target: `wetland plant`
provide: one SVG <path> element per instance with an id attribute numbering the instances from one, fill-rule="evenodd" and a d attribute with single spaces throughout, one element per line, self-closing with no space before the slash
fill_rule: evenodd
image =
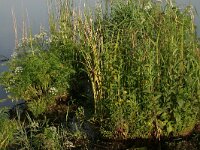
<path id="1" fill-rule="evenodd" d="M 159 139 L 162 136 L 176 136 L 189 134 L 192 130 L 197 122 L 199 114 L 199 68 L 199 43 L 196 36 L 193 9 L 189 6 L 182 10 L 168 2 L 164 7 L 159 3 L 155 3 L 150 1 L 133 0 L 127 1 L 118 1 L 111 6 L 111 14 L 105 18 L 101 11 L 98 11 L 95 16 L 85 15 L 84 19 L 79 19 L 76 26 L 80 47 L 80 55 L 82 55 L 84 60 L 84 67 L 91 82 L 93 93 L 95 116 L 100 122 L 102 133 L 110 138 L 135 138 L 139 137 L 146 138 L 155 137 Z"/>
<path id="2" fill-rule="evenodd" d="M 148 0 L 136 0 L 118 1 L 112 2 L 109 14 L 105 14 L 100 7 L 93 13 L 86 11 L 82 13 L 74 11 L 67 1 L 60 0 L 57 15 L 50 15 L 50 32 L 47 41 L 42 35 L 42 40 L 30 37 L 19 46 L 13 58 L 9 60 L 8 66 L 9 70 L 5 72 L 1 75 L 1 83 L 9 93 L 11 99 L 16 100 L 24 99 L 27 102 L 30 109 L 36 117 L 49 109 L 46 108 L 53 103 L 59 97 L 67 97 L 70 93 L 73 87 L 71 83 L 76 79 L 78 83 L 88 83 L 91 90 L 87 100 L 93 105 L 84 106 L 84 113 L 88 110 L 94 110 L 91 119 L 98 125 L 103 136 L 114 139 L 143 138 L 155 138 L 159 139 L 163 136 L 183 136 L 190 133 L 199 119 L 200 97 L 200 79 L 199 44 L 195 30 L 193 9 L 189 6 L 181 10 L 176 6 L 168 2 L 164 4 L 159 3 Z M 49 134 L 45 139 L 47 144 L 53 140 L 58 141 L 51 147 L 60 147 L 57 135 L 58 129 L 47 127 L 42 134 Z M 89 82 L 81 82 L 83 75 Z M 84 99 L 75 99 L 75 101 L 85 103 Z M 75 91 L 79 98 L 84 96 L 80 95 L 80 91 Z"/>

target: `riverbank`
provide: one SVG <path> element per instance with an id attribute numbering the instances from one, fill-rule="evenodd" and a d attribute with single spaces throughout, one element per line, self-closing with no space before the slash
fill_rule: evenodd
<path id="1" fill-rule="evenodd" d="M 32 141 L 32 145 L 28 145 L 33 148 L 33 147 L 50 149 L 55 143 L 58 137 L 61 140 L 60 149 L 79 149 L 100 150 L 104 149 L 113 150 L 161 150 L 198 150 L 200 146 L 200 124 L 196 125 L 192 132 L 187 135 L 179 137 L 162 137 L 159 139 L 144 139 L 140 138 L 134 139 L 110 139 L 103 137 L 100 133 L 100 126 L 96 125 L 92 121 L 88 121 L 78 120 L 79 118 L 74 110 L 75 106 L 69 111 L 67 122 L 65 122 L 66 113 L 68 109 L 66 105 L 55 106 L 55 109 L 50 113 L 48 112 L 43 116 L 36 118 L 32 115 L 25 103 L 21 103 L 9 111 L 9 117 L 12 121 L 4 126 L 7 129 L 14 121 L 18 122 L 15 127 L 21 130 L 24 134 L 21 138 L 23 139 L 16 139 L 10 143 L 7 149 L 13 149 L 20 148 L 19 142 L 24 145 L 29 141 L 21 141 L 27 138 Z M 44 147 L 37 142 L 41 140 L 46 141 L 48 145 Z M 20 115 L 16 112 L 20 110 Z M 45 120 L 45 115 L 49 119 Z M 1 111 L 1 120 L 3 114 Z M 40 138 L 35 141 L 34 142 L 35 138 Z M 48 127 L 44 125 L 48 123 Z M 47 134 L 46 130 L 49 130 Z M 67 136 L 65 138 L 62 136 Z"/>
<path id="2" fill-rule="evenodd" d="M 58 10 L 53 9 L 49 15 L 50 32 L 42 31 L 38 34 L 28 36 L 21 41 L 7 64 L 8 68 L 0 77 L 0 83 L 5 89 L 8 94 L 8 98 L 17 101 L 22 99 L 26 102 L 9 111 L 1 108 L 0 143 L 2 148 L 49 149 L 85 149 L 95 147 L 102 149 L 161 149 L 186 148 L 195 149 L 199 147 L 200 81 L 199 42 L 196 33 L 192 7 L 186 7 L 183 11 L 169 3 L 164 6 L 159 3 L 143 0 L 136 1 L 130 0 L 126 2 L 118 0 L 111 5 L 111 12 L 106 12 L 99 6 L 95 12 L 87 10 L 83 13 L 73 10 L 71 6 L 72 1 L 58 1 Z"/>

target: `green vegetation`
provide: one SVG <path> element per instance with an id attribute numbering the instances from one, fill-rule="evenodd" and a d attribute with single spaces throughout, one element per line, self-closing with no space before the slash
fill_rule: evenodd
<path id="1" fill-rule="evenodd" d="M 13 141 L 14 137 L 14 133 L 17 129 L 17 123 L 16 121 L 12 121 L 7 118 L 9 118 L 7 113 L 5 112 L 8 112 L 4 109 L 1 109 L 0 112 L 0 121 L 1 119 L 0 126 L 0 148 L 5 148 Z"/>
<path id="2" fill-rule="evenodd" d="M 104 124 L 106 129 L 110 129 L 112 135 L 118 128 L 123 129 L 123 135 L 127 137 L 147 137 L 154 136 L 159 137 L 163 135 L 168 135 L 171 133 L 175 135 L 183 134 L 193 128 L 197 120 L 199 113 L 199 59 L 197 55 L 198 45 L 196 38 L 193 21 L 188 8 L 181 12 L 178 8 L 167 5 L 164 9 L 159 5 L 154 5 L 149 2 L 138 3 L 129 0 L 128 4 L 122 3 L 112 9 L 111 16 L 108 20 L 103 20 L 103 25 L 96 29 L 93 33 L 97 33 L 97 30 L 100 30 L 102 37 L 96 41 L 104 40 L 95 47 L 100 47 L 101 56 L 93 54 L 97 57 L 99 64 L 94 63 L 100 84 L 96 86 L 101 92 L 101 96 L 98 100 L 98 106 L 103 109 L 99 111 L 100 115 L 106 112 L 105 117 L 109 118 Z M 96 42 L 95 40 L 91 48 L 93 53 Z M 147 10 L 144 8 L 151 7 Z M 94 35 L 89 39 L 93 39 Z"/>
<path id="3" fill-rule="evenodd" d="M 1 114 L 0 135 L 0 148 L 3 149 L 26 149 L 30 150 L 37 149 L 58 150 L 63 149 L 70 149 L 74 147 L 79 147 L 80 145 L 80 139 L 82 142 L 85 138 L 81 131 L 80 132 L 78 128 L 77 131 L 69 131 L 68 128 L 64 127 L 57 127 L 53 125 L 47 124 L 49 122 L 46 120 L 40 120 L 42 119 L 33 120 L 27 113 L 27 119 L 29 119 L 25 122 L 20 119 L 19 113 L 17 118 L 13 120 L 10 120 L 5 114 L 8 112 L 6 111 L 1 110 Z"/>
<path id="4" fill-rule="evenodd" d="M 13 137 L 19 137 L 13 141 L 21 140 L 21 147 L 26 146 L 28 150 L 33 147 L 39 149 L 42 147 L 45 149 L 61 149 L 67 145 L 74 146 L 73 142 L 77 143 L 75 139 L 79 139 L 84 142 L 86 138 L 86 134 L 83 129 L 84 123 L 88 120 L 96 126 L 104 138 L 115 139 L 154 138 L 159 139 L 163 137 L 172 137 L 189 135 L 197 124 L 199 120 L 200 106 L 200 76 L 199 43 L 196 34 L 193 11 L 189 6 L 182 10 L 170 3 L 162 4 L 158 2 L 152 2 L 149 0 L 133 0 L 112 2 L 110 13 L 103 13 L 102 8 L 97 8 L 95 12 L 86 12 L 82 14 L 73 10 L 69 1 L 61 1 L 59 3 L 58 11 L 53 13 L 49 16 L 50 24 L 50 32 L 47 37 L 45 31 L 33 37 L 31 36 L 22 42 L 16 50 L 16 53 L 8 63 L 9 71 L 4 72 L 1 76 L 1 83 L 9 93 L 9 98 L 16 100 L 24 100 L 28 106 L 27 110 L 33 115 L 33 118 L 26 114 L 26 124 L 22 125 L 20 119 L 12 121 L 14 126 L 21 127 L 21 129 L 16 130 L 12 127 L 7 141 L 0 141 L 5 148 L 8 145 L 13 146 L 13 142 L 9 143 Z M 49 114 L 61 112 L 64 114 L 58 125 L 53 121 Z M 70 119 L 71 114 L 76 117 L 75 129 L 69 129 Z M 3 124 L 0 130 L 6 131 Z M 40 118 L 48 119 L 42 123 Z M 30 131 L 26 133 L 27 126 Z M 14 122 L 18 122 L 17 126 Z"/>
<path id="5" fill-rule="evenodd" d="M 39 46 L 39 42 L 45 43 L 42 34 L 36 36 L 36 38 L 30 38 L 28 42 L 26 41 L 17 49 L 15 54 L 9 62 L 8 64 L 9 68 L 9 71 L 3 73 L 1 83 L 9 94 L 9 98 L 13 100 L 19 100 L 23 99 L 23 100 L 27 101 L 30 108 L 35 115 L 39 115 L 40 113 L 45 112 L 45 106 L 50 104 L 55 101 L 56 98 L 63 96 L 68 96 L 70 87 L 70 83 L 71 77 L 75 72 L 72 67 L 70 60 L 66 61 L 63 63 L 61 59 L 55 54 L 49 50 L 45 50 L 46 45 Z"/>

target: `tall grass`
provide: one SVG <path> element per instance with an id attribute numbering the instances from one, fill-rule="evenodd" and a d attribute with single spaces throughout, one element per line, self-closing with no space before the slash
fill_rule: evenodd
<path id="1" fill-rule="evenodd" d="M 84 19 L 79 18 L 76 25 L 78 41 L 81 46 L 79 50 L 84 59 L 84 65 L 89 78 L 90 79 L 93 92 L 95 113 L 102 123 L 102 131 L 108 136 L 125 138 L 142 137 L 154 137 L 167 136 L 172 133 L 173 136 L 186 134 L 193 128 L 197 120 L 199 113 L 199 59 L 197 55 L 198 51 L 198 44 L 191 6 L 181 10 L 170 3 L 166 3 L 164 7 L 160 4 L 149 1 L 130 1 L 125 2 L 117 2 L 111 6 L 111 13 L 109 18 L 105 18 L 101 11 L 94 16 L 85 15 Z"/>
<path id="2" fill-rule="evenodd" d="M 8 120 L 8 116 L 9 117 L 7 113 L 7 110 L 2 108 L 0 110 L 0 121 L 1 119 L 0 126 L 0 148 L 5 149 L 14 138 L 14 132 L 17 130 L 16 125 L 17 123 L 14 121 L 12 121 Z"/>

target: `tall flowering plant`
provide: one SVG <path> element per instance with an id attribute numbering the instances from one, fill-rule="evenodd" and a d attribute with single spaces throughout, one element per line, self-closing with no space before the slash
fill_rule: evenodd
<path id="1" fill-rule="evenodd" d="M 63 95 L 67 96 L 69 92 L 70 86 L 70 79 L 72 75 L 75 71 L 73 70 L 72 66 L 69 61 L 64 64 L 56 54 L 50 50 L 48 50 L 46 45 L 41 45 L 41 41 L 37 39 L 38 40 L 33 39 L 29 39 L 29 41 L 25 43 L 25 42 L 20 45 L 8 63 L 8 71 L 3 72 L 0 78 L 1 79 L 0 83 L 5 89 L 8 94 L 8 98 L 14 100 L 12 101 L 19 100 L 24 100 L 29 103 L 36 102 L 38 105 L 41 101 L 44 107 L 45 106 L 50 103 L 55 101 L 56 97 Z M 36 42 L 39 41 L 40 43 Z"/>

